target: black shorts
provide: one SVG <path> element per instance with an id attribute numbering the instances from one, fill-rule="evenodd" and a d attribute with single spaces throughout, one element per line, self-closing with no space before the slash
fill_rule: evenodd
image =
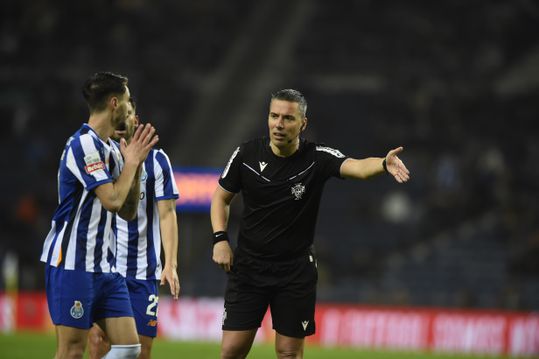
<path id="1" fill-rule="evenodd" d="M 315 333 L 315 322 L 314 317 L 316 297 L 316 286 L 318 277 L 315 258 L 313 254 L 307 253 L 299 258 L 293 260 L 281 262 L 272 262 L 259 260 L 243 255 L 236 255 L 234 259 L 234 266 L 229 274 L 225 298 L 225 311 L 223 315 L 223 330 L 250 330 L 259 328 L 269 305 L 271 311 L 273 328 L 279 334 L 292 337 L 301 338 Z"/>

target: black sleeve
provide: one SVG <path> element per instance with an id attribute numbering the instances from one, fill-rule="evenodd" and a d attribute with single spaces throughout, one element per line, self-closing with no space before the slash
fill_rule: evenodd
<path id="1" fill-rule="evenodd" d="M 238 193 L 241 189 L 241 172 L 240 174 L 242 159 L 242 147 L 240 146 L 233 152 L 218 182 L 221 187 L 227 191 L 234 193 Z"/>
<path id="2" fill-rule="evenodd" d="M 331 177 L 343 178 L 340 174 L 340 168 L 342 164 L 348 157 L 343 154 L 338 150 L 333 148 L 322 145 L 316 145 L 316 153 L 317 161 L 319 165 L 319 169 L 324 179 Z"/>

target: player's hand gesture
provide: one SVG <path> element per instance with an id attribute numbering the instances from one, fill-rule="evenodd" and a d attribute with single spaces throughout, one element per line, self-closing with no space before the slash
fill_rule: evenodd
<path id="1" fill-rule="evenodd" d="M 407 182 L 410 177 L 410 173 L 402 161 L 396 155 L 403 151 L 403 147 L 402 146 L 395 149 L 389 151 L 385 158 L 387 171 L 394 177 L 397 182 L 402 183 Z"/>
<path id="2" fill-rule="evenodd" d="M 160 285 L 162 286 L 168 282 L 170 289 L 171 294 L 176 301 L 179 297 L 180 289 L 180 285 L 178 275 L 176 270 L 172 267 L 165 264 L 162 272 L 161 277 Z"/>
<path id="3" fill-rule="evenodd" d="M 225 272 L 229 272 L 233 264 L 233 253 L 228 241 L 221 241 L 216 243 L 213 247 L 213 254 L 212 258 L 214 262 L 220 266 Z"/>
<path id="4" fill-rule="evenodd" d="M 126 163 L 131 162 L 137 165 L 143 162 L 154 145 L 158 142 L 159 138 L 158 135 L 155 135 L 156 130 L 150 123 L 138 126 L 129 144 L 128 145 L 123 137 L 120 141 L 120 150 Z"/>

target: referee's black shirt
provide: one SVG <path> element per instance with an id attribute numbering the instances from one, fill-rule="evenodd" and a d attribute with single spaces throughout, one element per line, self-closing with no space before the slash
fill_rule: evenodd
<path id="1" fill-rule="evenodd" d="M 315 228 L 319 205 L 324 185 L 327 179 L 333 176 L 340 178 L 340 166 L 347 157 L 338 150 L 301 139 L 298 151 L 288 157 L 278 157 L 271 151 L 269 139 L 265 137 L 248 141 L 236 149 L 232 155 L 219 180 L 220 186 L 227 191 L 235 193 L 242 191 L 244 209 L 241 220 L 238 241 L 238 250 L 255 258 L 267 260 L 286 260 L 295 258 L 306 252 L 313 242 Z"/>

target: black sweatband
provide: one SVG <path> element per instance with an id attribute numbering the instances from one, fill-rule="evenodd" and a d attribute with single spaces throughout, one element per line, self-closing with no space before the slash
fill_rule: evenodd
<path id="1" fill-rule="evenodd" d="M 214 233 L 213 234 L 213 243 L 214 245 L 219 242 L 224 241 L 230 242 L 229 241 L 228 235 L 226 231 L 218 231 Z"/>
<path id="2" fill-rule="evenodd" d="M 382 163 L 383 168 L 386 173 L 388 173 L 386 161 L 386 159 L 385 157 Z"/>

